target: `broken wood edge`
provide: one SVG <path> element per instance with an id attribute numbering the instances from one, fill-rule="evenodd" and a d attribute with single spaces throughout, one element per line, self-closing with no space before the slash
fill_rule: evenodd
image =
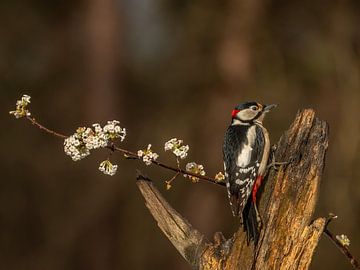
<path id="1" fill-rule="evenodd" d="M 185 260 L 195 269 L 198 267 L 199 261 L 206 249 L 211 245 L 201 233 L 192 227 L 192 225 L 175 210 L 171 206 L 164 198 L 148 177 L 144 176 L 140 173 L 138 173 L 136 183 L 143 197 L 144 197 L 146 206 L 149 210 L 155 220 L 156 220 L 159 227 L 165 235 L 171 242 Z"/>
<path id="2" fill-rule="evenodd" d="M 296 269 L 308 269 L 311 263 L 313 255 L 318 244 L 325 227 L 326 219 L 327 218 L 317 218 L 317 219 L 313 221 L 310 225 L 305 227 L 304 231 L 302 233 L 302 248 L 298 254 L 301 254 L 300 260 L 298 262 L 297 268 L 293 268 Z"/>

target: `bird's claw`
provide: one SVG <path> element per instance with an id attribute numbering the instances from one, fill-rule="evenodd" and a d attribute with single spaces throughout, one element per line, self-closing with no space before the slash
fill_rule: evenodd
<path id="1" fill-rule="evenodd" d="M 271 168 L 272 168 L 277 171 L 279 170 L 280 166 L 285 165 L 287 165 L 291 163 L 291 161 L 281 162 L 276 162 L 275 159 L 272 159 L 271 163 L 267 165 L 266 170 L 266 175 L 268 174 Z"/>
<path id="2" fill-rule="evenodd" d="M 275 168 L 273 169 L 278 170 L 280 166 L 285 165 L 287 165 L 291 163 L 292 162 L 272 162 L 268 165 L 267 166 L 267 170 L 271 169 L 269 168 Z"/>

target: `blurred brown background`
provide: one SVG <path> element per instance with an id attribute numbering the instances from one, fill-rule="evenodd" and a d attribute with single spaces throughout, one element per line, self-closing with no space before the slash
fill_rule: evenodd
<path id="1" fill-rule="evenodd" d="M 197 228 L 211 238 L 214 232 L 221 231 L 229 238 L 237 228 L 230 212 L 225 190 L 205 183 L 193 184 L 179 177 L 169 192 L 165 192 L 163 182 L 173 175 L 169 172 L 124 159 L 118 154 L 113 160 L 120 165 L 116 177 L 103 176 L 97 169 L 99 162 L 107 157 L 107 151 L 99 151 L 82 161 L 76 163 L 64 154 L 61 140 L 43 133 L 24 121 L 17 121 L 8 115 L 18 98 L 25 93 L 32 96 L 31 111 L 38 120 L 51 128 L 70 134 L 79 126 L 117 118 L 129 131 L 123 146 L 134 151 L 152 142 L 162 161 L 174 163 L 174 159 L 162 150 L 164 142 L 173 137 L 182 138 L 191 146 L 188 160 L 203 163 L 208 174 L 213 175 L 222 169 L 222 139 L 234 105 L 247 100 L 280 104 L 268 117 L 266 123 L 274 143 L 290 124 L 298 109 L 312 106 L 320 117 L 330 123 L 331 138 L 316 216 L 326 216 L 328 212 L 335 212 L 340 218 L 330 226 L 336 234 L 344 233 L 349 236 L 353 253 L 360 257 L 360 237 L 358 231 L 360 219 L 360 120 L 360 1 L 324 1 L 320 0 L 284 1 L 256 1 L 122 0 L 56 1 L 34 0 L 30 1 L 2 0 L 0 4 L 0 103 L 2 110 L 1 154 L 2 174 L 0 185 L 0 269 L 70 269 L 190 269 L 161 233 L 146 208 L 135 184 L 135 169 L 139 168 L 155 179 L 169 201 Z M 350 264 L 324 236 L 312 262 L 312 269 L 351 269 Z"/>

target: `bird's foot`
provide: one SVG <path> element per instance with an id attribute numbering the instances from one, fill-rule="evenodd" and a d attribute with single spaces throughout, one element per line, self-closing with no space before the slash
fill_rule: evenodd
<path id="1" fill-rule="evenodd" d="M 292 162 L 279 162 L 273 161 L 275 162 L 270 162 L 272 163 L 268 164 L 266 169 L 268 170 L 272 168 L 275 168 L 273 169 L 278 170 L 280 166 L 285 165 L 287 165 L 291 163 Z"/>
<path id="2" fill-rule="evenodd" d="M 270 161 L 266 168 L 266 175 L 268 174 L 270 169 L 272 168 L 276 170 L 278 170 L 280 166 L 285 165 L 287 165 L 291 163 L 293 161 L 278 162 L 276 161 L 275 156 L 275 152 L 277 148 L 277 145 L 274 145 L 271 147 L 269 161 Z"/>
<path id="3" fill-rule="evenodd" d="M 268 175 L 271 168 L 275 169 L 274 170 L 278 171 L 281 166 L 290 164 L 291 162 L 292 161 L 280 162 L 275 161 L 275 158 L 272 158 L 270 164 L 268 164 L 266 168 L 265 175 Z"/>

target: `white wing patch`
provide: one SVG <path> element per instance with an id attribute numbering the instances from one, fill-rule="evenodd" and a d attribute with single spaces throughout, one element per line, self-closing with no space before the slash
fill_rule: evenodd
<path id="1" fill-rule="evenodd" d="M 256 126 L 253 126 L 248 129 L 247 134 L 248 141 L 247 143 L 243 145 L 242 149 L 238 156 L 236 161 L 236 165 L 239 167 L 245 167 L 249 164 L 251 160 L 252 150 L 253 150 L 252 145 L 254 145 L 255 140 L 256 136 Z"/>
<path id="2" fill-rule="evenodd" d="M 242 150 L 239 154 L 237 158 L 236 165 L 239 167 L 246 167 L 250 162 L 251 158 L 251 154 L 253 149 L 252 147 L 248 145 L 244 145 L 244 146 Z"/>

